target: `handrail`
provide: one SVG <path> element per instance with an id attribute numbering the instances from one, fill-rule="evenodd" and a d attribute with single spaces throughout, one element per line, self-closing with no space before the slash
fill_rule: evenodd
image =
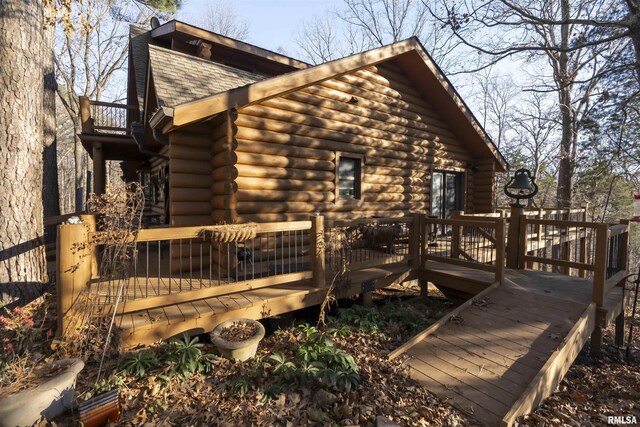
<path id="1" fill-rule="evenodd" d="M 541 225 L 560 226 L 564 227 L 593 228 L 597 227 L 601 223 L 595 222 L 574 221 L 564 220 L 542 219 L 534 218 L 527 218 L 526 223 L 534 225 Z"/>
<path id="2" fill-rule="evenodd" d="M 108 107 L 119 108 L 135 110 L 139 108 L 138 107 L 134 105 L 122 104 L 110 102 L 91 100 L 89 100 L 89 104 L 91 105 Z"/>
<path id="3" fill-rule="evenodd" d="M 369 218 L 350 220 L 325 220 L 326 227 L 347 227 L 375 223 L 379 224 L 400 223 L 404 223 L 408 224 L 413 222 L 413 217 L 409 217 L 383 218 Z"/>
<path id="4" fill-rule="evenodd" d="M 495 282 L 503 283 L 504 278 L 505 246 L 505 218 L 484 218 L 482 219 L 447 219 L 425 218 L 422 233 L 422 266 L 424 267 L 426 261 L 431 260 L 495 273 Z M 440 226 L 451 227 L 450 239 L 445 238 L 441 240 L 430 238 L 429 234 L 433 232 L 433 226 Z M 492 229 L 496 237 L 491 237 L 486 229 Z"/>
<path id="5" fill-rule="evenodd" d="M 564 274 L 571 275 L 577 271 L 579 276 L 584 277 L 588 270 L 592 275 L 593 301 L 599 306 L 603 306 L 607 293 L 621 282 L 621 278 L 626 277 L 628 234 L 629 228 L 628 223 L 610 224 L 595 222 L 544 219 L 525 217 L 521 220 L 519 244 L 522 255 L 519 268 L 532 267 L 535 263 L 554 267 Z M 530 226 L 534 229 L 533 233 L 529 232 Z M 538 253 L 544 250 L 544 254 Z M 545 227 L 544 232 L 541 227 Z"/>
<path id="6" fill-rule="evenodd" d="M 139 112 L 138 107 L 134 105 L 92 100 L 85 96 L 79 96 L 81 127 L 83 133 L 94 133 L 97 131 L 102 131 L 107 134 L 117 135 L 130 133 L 130 123 L 137 120 Z"/>
<path id="7" fill-rule="evenodd" d="M 167 227 L 141 229 L 136 233 L 132 233 L 130 237 L 130 241 L 145 242 L 152 242 L 181 239 L 196 239 L 201 238 L 203 231 L 222 231 L 230 227 L 227 225 L 214 225 L 210 226 Z M 293 222 L 280 222 L 256 224 L 256 233 L 296 231 L 309 230 L 311 227 L 311 221 L 297 221 Z M 92 235 L 95 242 L 99 243 L 103 241 L 104 232 L 97 232 Z"/>

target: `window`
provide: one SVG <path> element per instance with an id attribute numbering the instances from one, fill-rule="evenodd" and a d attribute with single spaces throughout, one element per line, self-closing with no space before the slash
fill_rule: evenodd
<path id="1" fill-rule="evenodd" d="M 337 198 L 359 199 L 361 195 L 361 185 L 362 157 L 350 156 L 346 156 L 338 154 L 336 158 L 337 164 L 337 171 L 336 175 L 337 179 Z"/>

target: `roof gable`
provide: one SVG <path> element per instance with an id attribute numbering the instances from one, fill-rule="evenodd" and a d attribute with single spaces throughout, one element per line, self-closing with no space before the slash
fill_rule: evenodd
<path id="1" fill-rule="evenodd" d="M 501 169 L 506 169 L 508 165 L 480 124 L 452 85 L 416 38 L 410 38 L 396 43 L 319 65 L 278 76 L 245 86 L 233 89 L 197 100 L 178 105 L 171 110 L 163 110 L 160 114 L 171 116 L 171 122 L 165 129 L 175 128 L 206 119 L 226 110 L 247 106 L 269 98 L 281 95 L 351 72 L 395 58 L 402 64 L 420 91 L 439 103 L 440 111 L 447 120 L 456 124 L 455 130 L 466 143 L 480 147 L 480 151 L 491 154 L 495 158 Z M 159 118 L 155 118 L 154 123 L 165 123 Z"/>
<path id="2" fill-rule="evenodd" d="M 158 100 L 160 106 L 171 107 L 189 102 L 234 88 L 259 81 L 267 78 L 262 75 L 242 70 L 160 47 L 149 45 L 149 61 Z"/>

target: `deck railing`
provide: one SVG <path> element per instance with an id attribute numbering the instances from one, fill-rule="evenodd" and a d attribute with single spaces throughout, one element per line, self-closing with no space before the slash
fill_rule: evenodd
<path id="1" fill-rule="evenodd" d="M 79 97 L 81 117 L 82 133 L 101 133 L 117 135 L 124 135 L 130 133 L 130 125 L 133 121 L 137 121 L 139 113 L 138 106 L 90 100 L 86 97 Z"/>
<path id="2" fill-rule="evenodd" d="M 581 207 L 579 208 L 567 208 L 563 209 L 553 208 L 526 208 L 524 212 L 525 216 L 538 219 L 553 220 L 586 221 L 587 217 L 587 207 Z M 498 207 L 495 211 L 506 218 L 510 218 L 511 207 Z"/>
<path id="3" fill-rule="evenodd" d="M 212 297 L 225 294 L 310 279 L 312 275 L 309 259 L 310 221 L 257 224 L 254 237 L 228 237 L 235 233 L 243 233 L 228 226 L 179 227 L 139 230 L 134 237 L 133 257 L 124 292 L 116 288 L 121 281 L 107 281 L 103 271 L 99 272 L 92 285 L 97 293 L 97 301 L 104 305 L 114 304 L 117 295 L 121 295 L 122 312 L 135 311 L 148 306 L 161 305 L 167 301 L 176 302 Z M 100 232 L 93 238 L 100 244 Z"/>
<path id="4" fill-rule="evenodd" d="M 519 247 L 522 252 L 519 258 L 519 268 L 534 269 L 593 279 L 593 300 L 601 306 L 607 293 L 624 279 L 627 273 L 627 251 L 629 227 L 628 222 L 617 224 L 608 224 L 578 221 L 558 220 L 547 220 L 525 217 L 521 222 L 519 241 Z"/>
<path id="5" fill-rule="evenodd" d="M 349 273 L 363 269 L 387 264 L 409 262 L 412 256 L 410 237 L 413 229 L 419 225 L 417 217 L 365 219 L 347 221 L 327 221 L 325 225 L 326 266 L 328 275 L 341 275 L 340 280 L 348 280 Z M 339 274 L 343 269 L 345 274 Z"/>
<path id="6" fill-rule="evenodd" d="M 496 282 L 502 282 L 504 274 L 505 222 L 504 218 L 488 217 L 472 219 L 440 219 L 429 217 L 424 218 L 424 226 L 422 232 L 422 265 L 429 260 L 482 270 L 494 273 Z"/>

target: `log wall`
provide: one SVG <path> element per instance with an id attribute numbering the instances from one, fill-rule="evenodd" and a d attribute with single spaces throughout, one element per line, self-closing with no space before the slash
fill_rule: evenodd
<path id="1" fill-rule="evenodd" d="M 466 191 L 465 206 L 472 206 L 477 198 L 484 203 L 492 198 L 483 194 L 489 188 L 484 183 L 487 165 L 493 168 L 493 160 L 481 161 L 473 157 L 437 113 L 437 106 L 421 98 L 410 82 L 392 62 L 390 62 L 336 78 L 240 109 L 234 119 L 235 168 L 237 189 L 234 202 L 239 221 L 275 221 L 303 219 L 317 211 L 332 219 L 345 219 L 376 216 L 403 216 L 413 212 L 429 212 L 432 169 L 465 172 Z M 360 200 L 335 200 L 336 153 L 363 155 L 362 195 Z M 476 174 L 468 167 L 472 164 L 480 165 Z"/>
<path id="2" fill-rule="evenodd" d="M 393 61 L 389 61 L 245 107 L 225 112 L 210 120 L 170 133 L 171 224 L 178 226 L 255 221 L 262 222 L 308 219 L 308 215 L 318 211 L 330 219 L 347 219 L 377 216 L 404 216 L 414 212 L 430 212 L 432 170 L 464 172 L 464 210 L 479 212 L 491 211 L 493 206 L 493 172 L 495 167 L 494 158 L 479 159 L 470 153 L 464 142 L 458 139 L 449 124 L 440 119 L 438 108 L 423 97 Z M 350 154 L 362 157 L 361 199 L 336 199 L 336 156 Z"/>
<path id="3" fill-rule="evenodd" d="M 468 190 L 472 195 L 472 202 L 468 210 L 469 212 L 484 213 L 494 212 L 495 208 L 495 163 L 490 159 L 476 159 L 477 171 L 473 173 L 473 183 Z"/>
<path id="4" fill-rule="evenodd" d="M 216 126 L 220 127 L 221 123 L 207 122 L 169 133 L 170 145 L 170 224 L 174 226 L 185 226 L 208 225 L 212 224 L 212 188 L 213 181 L 212 174 L 213 168 L 211 163 L 213 155 L 212 146 L 212 137 Z"/>

